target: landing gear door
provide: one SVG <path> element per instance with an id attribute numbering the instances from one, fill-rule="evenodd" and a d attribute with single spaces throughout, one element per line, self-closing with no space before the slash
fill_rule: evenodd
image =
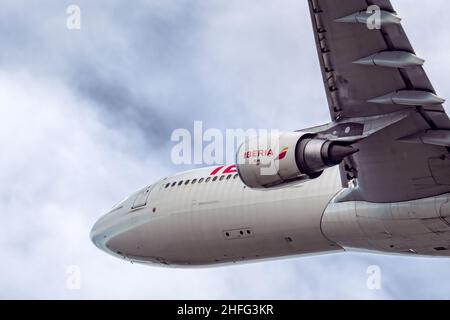
<path id="1" fill-rule="evenodd" d="M 133 204 L 132 209 L 134 209 L 144 207 L 147 205 L 148 199 L 149 196 L 153 187 L 154 186 L 150 186 L 140 191 L 136 197 Z"/>

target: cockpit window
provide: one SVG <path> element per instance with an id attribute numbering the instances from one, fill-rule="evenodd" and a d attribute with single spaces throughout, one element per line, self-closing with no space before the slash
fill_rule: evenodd
<path id="1" fill-rule="evenodd" d="M 178 186 L 182 185 L 183 183 L 182 179 L 178 184 Z"/>
<path id="2" fill-rule="evenodd" d="M 189 184 L 190 180 L 186 180 L 184 184 L 187 185 Z"/>
<path id="3" fill-rule="evenodd" d="M 112 211 L 116 210 L 123 207 L 124 203 L 129 199 L 129 196 L 128 196 L 124 198 L 112 207 L 111 210 Z"/>

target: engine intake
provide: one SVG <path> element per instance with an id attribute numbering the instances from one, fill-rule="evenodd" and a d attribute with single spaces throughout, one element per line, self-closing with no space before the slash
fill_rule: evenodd
<path id="1" fill-rule="evenodd" d="M 236 157 L 237 167 L 241 180 L 249 187 L 254 188 L 269 188 L 297 181 L 313 179 L 321 175 L 324 169 L 337 165 L 346 157 L 355 153 L 359 150 L 345 144 L 320 138 L 316 134 L 307 132 L 291 132 L 289 133 L 280 133 L 264 135 L 248 139 L 239 147 Z"/>

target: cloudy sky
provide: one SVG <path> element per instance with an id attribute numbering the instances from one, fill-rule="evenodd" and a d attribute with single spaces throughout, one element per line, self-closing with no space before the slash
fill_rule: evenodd
<path id="1" fill-rule="evenodd" d="M 450 260 L 400 257 L 347 253 L 207 269 L 181 270 L 132 265 L 107 255 L 93 246 L 89 238 L 90 228 L 98 217 L 124 196 L 142 186 L 165 176 L 191 167 L 172 165 L 170 157 L 172 131 L 178 128 L 192 129 L 195 120 L 202 120 L 205 128 L 275 128 L 291 130 L 328 122 L 329 116 L 314 45 L 306 0 L 107 0 L 66 2 L 53 0 L 2 0 L 0 6 L 0 147 L 0 208 L 2 220 L 0 238 L 0 298 L 274 298 L 371 298 L 450 298 Z M 394 4 L 403 19 L 403 24 L 418 54 L 427 59 L 426 69 L 440 96 L 450 98 L 450 90 L 446 77 L 449 73 L 450 26 L 445 19 L 446 0 L 431 0 L 426 3 L 408 0 L 393 0 Z M 368 290 L 366 269 L 371 265 L 380 266 L 382 280 L 382 290 Z M 81 30 L 68 30 L 66 8 L 74 3 L 81 8 Z M 72 265 L 81 271 L 81 287 L 76 291 L 67 286 Z"/>

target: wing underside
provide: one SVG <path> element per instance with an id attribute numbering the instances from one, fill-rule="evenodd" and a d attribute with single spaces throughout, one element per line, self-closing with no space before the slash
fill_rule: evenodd
<path id="1" fill-rule="evenodd" d="M 388 0 L 308 0 L 323 79 L 333 125 L 338 126 L 342 124 L 356 122 L 366 127 L 366 131 L 370 131 L 370 126 L 379 119 L 388 119 L 403 114 L 403 118 L 386 126 L 356 143 L 359 152 L 346 160 L 341 169 L 343 184 L 347 185 L 351 180 L 355 185 L 341 200 L 363 200 L 375 202 L 394 202 L 410 200 L 433 196 L 450 192 L 450 121 L 442 106 L 445 100 L 439 97 L 428 78 L 423 68 L 424 60 L 416 55 L 401 25 L 401 19 Z"/>

